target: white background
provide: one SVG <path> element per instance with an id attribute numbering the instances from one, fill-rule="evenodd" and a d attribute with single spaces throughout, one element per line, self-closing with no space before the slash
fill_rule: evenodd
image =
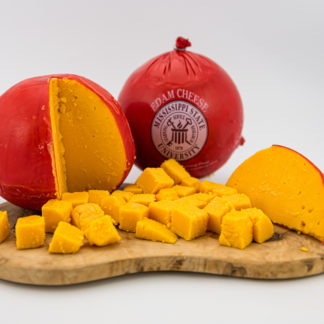
<path id="1" fill-rule="evenodd" d="M 210 57 L 218 63 L 231 75 L 241 94 L 244 106 L 245 118 L 243 134 L 246 139 L 245 145 L 237 150 L 226 165 L 212 176 L 212 180 L 224 183 L 236 166 L 253 153 L 272 144 L 281 144 L 295 149 L 305 155 L 323 170 L 324 80 L 324 2 L 312 0 L 231 1 L 177 0 L 145 1 L 67 1 L 8 1 L 0 0 L 0 94 L 18 81 L 33 76 L 54 73 L 71 73 L 83 75 L 97 82 L 117 97 L 128 75 L 136 68 L 152 57 L 172 49 L 177 36 L 189 37 L 193 45 L 191 50 Z M 27 286 L 0 281 L 0 302 L 1 322 L 30 323 L 79 323 L 109 322 L 113 323 L 138 322 L 145 323 L 197 322 L 217 323 L 263 323 L 284 322 L 288 323 L 323 322 L 323 276 L 296 280 L 274 281 L 250 280 L 207 275 L 175 273 L 155 273 L 134 275 L 67 287 L 52 288 Z M 134 181 L 139 172 L 135 167 L 127 180 Z"/>

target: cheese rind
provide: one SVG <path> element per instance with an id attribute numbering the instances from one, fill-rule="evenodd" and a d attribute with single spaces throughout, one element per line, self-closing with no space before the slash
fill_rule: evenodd
<path id="1" fill-rule="evenodd" d="M 144 239 L 148 240 L 174 244 L 177 240 L 177 236 L 164 225 L 158 222 L 151 219 L 145 218 L 137 222 L 136 227 L 136 234 L 135 234 L 137 238 Z"/>

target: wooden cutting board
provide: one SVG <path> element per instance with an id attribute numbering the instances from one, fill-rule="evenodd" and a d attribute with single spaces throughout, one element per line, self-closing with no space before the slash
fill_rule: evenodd
<path id="1" fill-rule="evenodd" d="M 218 236 L 211 233 L 192 241 L 187 241 L 180 239 L 173 245 L 136 239 L 133 233 L 120 232 L 122 239 L 119 243 L 105 247 L 93 247 L 86 245 L 75 255 L 57 255 L 49 254 L 47 250 L 51 239 L 51 235 L 47 235 L 45 247 L 27 250 L 17 250 L 15 244 L 14 226 L 18 217 L 29 215 L 33 213 L 8 203 L 0 205 L 0 209 L 8 211 L 12 232 L 10 237 L 0 245 L 0 279 L 16 282 L 39 285 L 65 285 L 85 282 L 132 273 L 155 271 L 182 271 L 206 273 L 239 277 L 273 279 L 304 277 L 324 272 L 324 245 L 312 238 L 305 235 L 301 235 L 278 226 L 275 227 L 275 234 L 271 240 L 263 244 L 254 243 L 243 250 L 221 246 L 218 241 Z M 306 247 L 308 252 L 301 251 L 301 247 Z"/>

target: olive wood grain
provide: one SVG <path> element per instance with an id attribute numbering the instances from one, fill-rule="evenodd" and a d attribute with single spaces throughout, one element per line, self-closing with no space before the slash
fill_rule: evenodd
<path id="1" fill-rule="evenodd" d="M 33 212 L 20 208 L 9 203 L 0 205 L 0 210 L 7 210 L 11 225 L 11 236 L 0 245 L 0 279 L 21 283 L 40 285 L 66 285 L 90 281 L 133 273 L 155 271 L 181 271 L 207 273 L 237 277 L 275 279 L 304 277 L 324 272 L 324 245 L 312 238 L 305 235 L 301 235 L 278 226 L 275 227 L 275 234 L 271 240 L 263 244 L 254 243 L 242 250 L 220 246 L 217 235 L 211 233 L 192 241 L 187 241 L 180 239 L 173 245 L 136 239 L 133 233 L 120 232 L 122 239 L 119 243 L 105 247 L 93 247 L 85 244 L 77 254 L 71 255 L 56 255 L 48 253 L 48 246 L 52 236 L 47 234 L 46 243 L 44 247 L 26 250 L 17 250 L 15 244 L 14 226 L 18 217 L 33 214 Z M 308 252 L 301 251 L 301 247 L 306 247 Z"/>

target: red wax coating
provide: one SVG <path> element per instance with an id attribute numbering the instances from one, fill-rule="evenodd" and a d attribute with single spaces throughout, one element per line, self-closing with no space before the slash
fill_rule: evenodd
<path id="1" fill-rule="evenodd" d="M 166 158 L 175 158 L 183 164 L 193 177 L 202 177 L 208 175 L 222 166 L 228 159 L 236 147 L 244 142 L 241 134 L 243 123 L 243 111 L 241 99 L 238 90 L 229 76 L 222 68 L 209 58 L 189 51 L 176 49 L 155 57 L 133 72 L 126 82 L 119 96 L 119 101 L 129 121 L 135 141 L 137 155 L 135 163 L 141 168 L 159 166 Z M 176 116 L 172 115 L 174 120 L 163 121 L 163 118 L 169 118 L 165 109 L 166 116 L 159 119 L 164 123 L 159 130 L 163 143 L 161 151 L 152 138 L 152 132 L 156 130 L 151 124 L 168 104 L 179 101 L 190 104 L 187 115 L 181 120 L 181 127 L 191 131 L 189 126 L 193 126 L 198 115 L 196 113 L 190 114 L 190 107 L 195 106 L 203 115 L 207 123 L 208 135 L 206 139 L 202 138 L 200 143 L 201 149 L 199 153 L 189 150 L 186 154 L 192 154 L 193 158 L 183 158 L 179 155 L 166 153 L 171 146 L 176 150 L 178 149 L 172 144 L 175 139 L 179 142 L 184 138 L 171 136 L 171 131 L 177 129 Z M 190 46 L 185 41 L 177 39 L 177 46 L 183 47 Z M 199 128 L 191 130 L 199 133 Z M 193 134 L 191 138 L 195 139 Z"/>
<path id="2" fill-rule="evenodd" d="M 30 209 L 39 209 L 48 200 L 56 197 L 55 178 L 55 167 L 53 163 L 54 150 L 49 105 L 49 83 L 52 78 L 65 78 L 76 80 L 96 93 L 109 107 L 115 119 L 123 139 L 128 163 L 122 181 L 128 174 L 134 162 L 135 154 L 135 149 L 133 140 L 127 120 L 117 101 L 104 89 L 95 83 L 83 77 L 70 74 L 57 74 L 30 78 L 18 83 L 5 92 L 0 98 L 0 196 L 19 206 Z"/>

